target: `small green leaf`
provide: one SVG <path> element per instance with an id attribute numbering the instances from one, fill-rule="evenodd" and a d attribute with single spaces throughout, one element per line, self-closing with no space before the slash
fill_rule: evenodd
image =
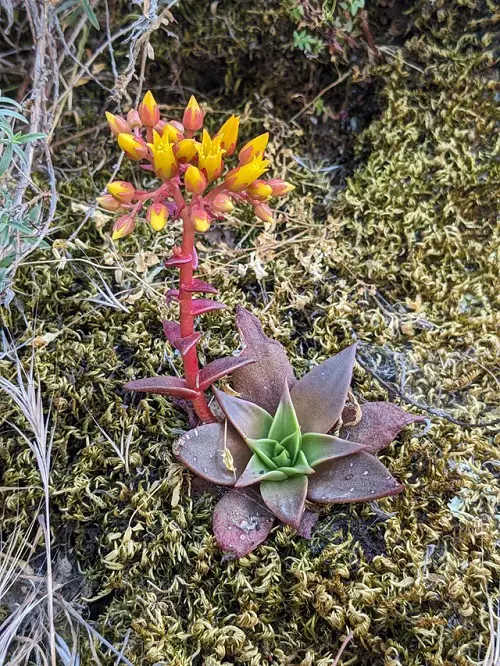
<path id="1" fill-rule="evenodd" d="M 82 0 L 82 6 L 85 14 L 95 29 L 100 30 L 100 25 L 97 18 L 95 13 L 88 0 Z"/>
<path id="2" fill-rule="evenodd" d="M 297 429 L 299 429 L 299 425 L 288 387 L 288 383 L 285 381 L 281 398 L 268 435 L 269 438 L 280 442 L 290 435 L 294 434 Z"/>
<path id="3" fill-rule="evenodd" d="M 287 450 L 283 448 L 283 451 L 277 456 L 273 458 L 273 461 L 279 470 L 282 467 L 286 467 L 290 466 L 292 462 Z"/>
<path id="4" fill-rule="evenodd" d="M 276 469 L 276 466 L 272 460 L 274 453 L 274 448 L 276 444 L 275 440 L 265 439 L 251 439 L 247 438 L 245 441 L 254 454 L 259 457 L 263 464 L 267 465 L 271 469 Z"/>
<path id="5" fill-rule="evenodd" d="M 314 474 L 314 470 L 310 467 L 304 454 L 302 451 L 299 451 L 296 464 L 291 467 L 280 467 L 278 471 L 285 473 L 288 478 L 300 475 L 309 475 Z"/>
<path id="6" fill-rule="evenodd" d="M 248 463 L 244 471 L 237 481 L 234 487 L 246 487 L 265 480 L 268 481 L 282 481 L 288 478 L 285 473 L 275 469 L 271 469 L 263 463 L 256 453 L 254 454 Z"/>
<path id="7" fill-rule="evenodd" d="M 301 444 L 301 433 L 299 428 L 296 431 L 281 441 L 282 446 L 286 448 L 289 454 L 292 461 L 292 465 L 295 465 L 300 448 Z"/>
<path id="8" fill-rule="evenodd" d="M 314 467 L 329 460 L 340 458 L 365 450 L 365 446 L 356 442 L 349 441 L 326 434 L 316 433 L 307 433 L 302 436 L 301 451 L 305 456 L 310 466 Z"/>
<path id="9" fill-rule="evenodd" d="M 3 176 L 9 167 L 11 163 L 13 155 L 13 145 L 11 144 L 5 146 L 3 153 L 0 160 L 0 176 Z"/>

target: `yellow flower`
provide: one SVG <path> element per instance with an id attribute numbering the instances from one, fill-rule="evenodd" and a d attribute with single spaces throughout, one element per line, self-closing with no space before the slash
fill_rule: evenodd
<path id="1" fill-rule="evenodd" d="M 160 203 L 155 203 L 149 207 L 146 216 L 151 226 L 154 231 L 161 231 L 166 225 L 169 214 L 168 208 L 164 204 Z"/>
<path id="2" fill-rule="evenodd" d="M 210 218 L 206 211 L 200 209 L 193 212 L 192 218 L 194 229 L 198 232 L 203 232 L 207 231 L 210 226 Z"/>
<path id="3" fill-rule="evenodd" d="M 222 136 L 221 147 L 226 150 L 225 155 L 226 157 L 232 155 L 235 151 L 238 135 L 240 118 L 238 116 L 232 115 L 223 125 L 214 137 Z"/>
<path id="4" fill-rule="evenodd" d="M 239 153 L 239 160 L 240 164 L 247 164 L 257 157 L 262 157 L 267 146 L 269 138 L 269 133 L 267 132 L 262 134 L 245 144 Z"/>
<path id="5" fill-rule="evenodd" d="M 148 154 L 147 148 L 144 144 L 131 134 L 125 133 L 120 133 L 118 136 L 118 143 L 120 147 L 130 159 L 138 161 L 146 157 Z"/>
<path id="6" fill-rule="evenodd" d="M 195 97 L 191 96 L 183 115 L 183 124 L 185 128 L 189 131 L 195 131 L 200 130 L 203 124 L 204 114 L 197 101 Z"/>
<path id="7" fill-rule="evenodd" d="M 245 189 L 264 173 L 266 172 L 269 164 L 269 160 L 264 160 L 260 157 L 257 157 L 249 163 L 238 167 L 228 172 L 225 178 L 226 185 L 229 190 L 235 192 L 241 192 Z"/>
<path id="8" fill-rule="evenodd" d="M 162 137 L 153 129 L 153 144 L 148 144 L 150 147 L 153 154 L 153 164 L 155 173 L 160 177 L 166 180 L 170 179 L 176 175 L 178 171 L 178 164 L 173 151 L 173 145 L 170 141 L 167 132 Z"/>
<path id="9" fill-rule="evenodd" d="M 135 189 L 131 183 L 124 181 L 114 181 L 107 185 L 107 189 L 110 195 L 112 195 L 115 199 L 121 203 L 130 203 L 133 198 L 135 193 Z"/>
<path id="10" fill-rule="evenodd" d="M 183 139 L 175 144 L 174 148 L 173 148 L 176 159 L 180 162 L 190 162 L 194 158 L 197 153 L 199 144 L 193 139 Z"/>
<path id="11" fill-rule="evenodd" d="M 207 185 L 207 180 L 203 174 L 196 166 L 190 165 L 186 171 L 184 177 L 184 184 L 188 192 L 195 194 L 202 194 L 205 189 Z"/>
<path id="12" fill-rule="evenodd" d="M 135 228 L 135 220 L 131 217 L 126 215 L 117 219 L 113 226 L 112 240 L 117 240 L 133 232 Z"/>
<path id="13" fill-rule="evenodd" d="M 173 143 L 180 142 L 183 138 L 183 134 L 180 130 L 170 123 L 166 123 L 163 129 L 163 136 L 168 135 L 169 140 Z"/>
<path id="14" fill-rule="evenodd" d="M 273 193 L 273 189 L 266 181 L 262 180 L 256 180 L 249 186 L 247 190 L 249 195 L 254 199 L 261 201 L 266 201 Z"/>
<path id="15" fill-rule="evenodd" d="M 143 100 L 138 109 L 139 116 L 143 124 L 147 127 L 153 127 L 160 121 L 160 108 L 150 90 L 145 95 Z"/>
<path id="16" fill-rule="evenodd" d="M 221 147 L 222 136 L 215 137 L 212 139 L 207 131 L 203 130 L 202 144 L 198 144 L 198 166 L 205 174 L 209 183 L 216 179 L 221 175 L 223 168 L 223 164 L 222 157 L 225 152 Z"/>
<path id="17" fill-rule="evenodd" d="M 130 133 L 131 129 L 127 121 L 122 117 L 118 115 L 114 115 L 109 112 L 105 112 L 106 119 L 111 130 L 114 135 L 117 136 L 121 133 Z"/>

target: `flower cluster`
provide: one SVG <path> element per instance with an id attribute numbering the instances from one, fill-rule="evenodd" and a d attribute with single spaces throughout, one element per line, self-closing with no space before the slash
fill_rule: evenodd
<path id="1" fill-rule="evenodd" d="M 154 231 L 162 230 L 169 219 L 188 218 L 195 232 L 206 232 L 213 221 L 232 211 L 235 203 L 243 202 L 252 205 L 256 216 L 266 222 L 272 221 L 273 215 L 268 202 L 271 198 L 285 195 L 295 188 L 279 178 L 265 180 L 261 178 L 268 170 L 269 162 L 264 156 L 270 134 L 263 133 L 247 143 L 239 150 L 237 164 L 224 174 L 227 159 L 235 155 L 239 129 L 239 116 L 232 115 L 212 138 L 203 126 L 204 113 L 192 95 L 183 115 L 182 121 L 160 119 L 160 108 L 149 90 L 137 110 L 133 109 L 124 117 L 106 113 L 109 126 L 127 157 L 140 163 L 141 168 L 154 173 L 163 183 L 152 191 L 137 190 L 130 182 L 116 181 L 108 184 L 108 193 L 98 198 L 99 205 L 108 211 L 124 213 L 116 220 L 113 229 L 113 240 L 124 237 L 134 230 L 138 216 L 146 204 L 146 218 Z"/>

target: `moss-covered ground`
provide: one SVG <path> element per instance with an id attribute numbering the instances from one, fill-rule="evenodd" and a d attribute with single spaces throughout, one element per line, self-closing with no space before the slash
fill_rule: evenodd
<path id="1" fill-rule="evenodd" d="M 381 666 L 463 666 L 480 663 L 489 639 L 488 599 L 499 595 L 498 438 L 489 423 L 498 418 L 498 217 L 500 191 L 498 77 L 494 62 L 499 15 L 494 2 L 417 2 L 404 47 L 392 47 L 358 71 L 332 97 L 332 105 L 376 95 L 374 114 L 363 133 L 355 132 L 356 116 L 367 118 L 354 103 L 343 121 L 328 121 L 321 152 L 312 147 L 319 130 L 308 114 L 289 125 L 286 108 L 277 109 L 248 95 L 246 132 L 264 127 L 272 132 L 273 173 L 294 181 L 298 189 L 279 208 L 276 224 L 267 227 L 244 214 L 226 221 L 199 242 L 202 271 L 217 286 L 228 310 L 203 319 L 205 359 L 236 351 L 233 308 L 241 302 L 261 317 L 266 330 L 286 346 L 298 374 L 356 339 L 362 341 L 353 389 L 362 400 L 391 399 L 432 419 L 428 432 L 408 431 L 384 452 L 383 460 L 406 486 L 406 493 L 371 505 L 324 507 L 311 542 L 298 537 L 288 528 L 276 528 L 266 543 L 240 561 L 225 561 L 210 531 L 214 497 L 199 493 L 191 475 L 172 458 L 171 443 L 187 421 L 167 398 L 136 398 L 121 390 L 125 380 L 180 370 L 179 360 L 163 339 L 160 318 L 166 312 L 162 296 L 174 275 L 157 262 L 180 234 L 176 224 L 155 238 L 145 229 L 113 248 L 108 237 L 110 223 L 98 217 L 88 221 L 71 244 L 66 241 L 83 218 L 82 204 L 89 204 L 104 185 L 118 153 L 103 131 L 95 141 L 60 145 L 60 227 L 54 254 L 31 258 L 17 277 L 15 301 L 2 314 L 4 326 L 18 343 L 35 338 L 37 370 L 54 429 L 51 497 L 57 579 L 70 589 L 78 609 L 112 643 L 134 664 L 332 666 L 342 640 L 351 629 L 354 636 L 338 664 Z M 29 491 L 0 493 L 4 533 L 28 521 L 41 500 L 40 481 L 31 452 L 5 423 L 0 451 L 0 486 L 29 486 Z M 120 300 L 121 307 L 95 302 L 104 280 Z M 130 436 L 128 462 L 124 465 L 101 431 L 119 445 Z M 23 427 L 16 410 L 0 395 L 1 412 Z M 348 127 L 349 167 L 342 158 L 338 137 Z M 114 664 L 117 658 L 95 642 L 102 664 Z M 81 648 L 82 666 L 96 662 L 84 641 Z M 285 81 L 290 52 L 274 68 Z M 12 363 L 5 357 L 0 363 L 2 374 L 12 375 Z M 343 163 L 343 175 L 317 169 Z M 412 402 L 450 415 L 451 419 L 430 414 Z M 196 50 L 184 62 L 196 69 Z M 218 80 L 235 71 L 229 61 Z M 132 176 L 132 168 L 124 165 L 120 174 Z M 189 22 L 180 22 L 185 40 Z"/>

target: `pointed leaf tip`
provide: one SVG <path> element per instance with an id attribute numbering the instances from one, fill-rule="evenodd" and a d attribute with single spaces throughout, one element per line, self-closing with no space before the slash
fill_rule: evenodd
<path id="1" fill-rule="evenodd" d="M 208 364 L 200 371 L 199 380 L 200 389 L 204 390 L 212 385 L 217 380 L 231 373 L 238 368 L 239 368 L 254 362 L 252 358 L 243 359 L 240 357 L 226 357 L 222 358 L 216 359 Z"/>
<path id="2" fill-rule="evenodd" d="M 124 385 L 124 389 L 137 392 L 147 392 L 192 400 L 198 397 L 198 392 L 189 388 L 185 380 L 177 377 L 159 376 L 131 381 Z"/>
<path id="3" fill-rule="evenodd" d="M 213 532 L 220 548 L 233 558 L 243 557 L 265 541 L 275 522 L 275 516 L 267 509 L 258 493 L 250 489 L 232 490 L 222 497 L 216 505 L 213 516 Z"/>
<path id="4" fill-rule="evenodd" d="M 239 357 L 245 358 L 250 357 L 254 359 L 256 363 L 236 370 L 233 374 L 233 386 L 243 399 L 253 402 L 272 414 L 276 411 L 285 380 L 291 388 L 296 380 L 285 350 L 279 342 L 268 337 L 264 334 L 259 319 L 240 305 L 236 307 L 236 324 L 242 340 L 243 350 Z"/>
<path id="5" fill-rule="evenodd" d="M 260 485 L 260 489 L 262 497 L 267 507 L 284 523 L 289 525 L 298 530 L 303 516 L 308 485 L 308 477 L 303 475 L 289 478 L 284 481 L 263 481 Z"/>
<path id="6" fill-rule="evenodd" d="M 225 305 L 216 301 L 207 299 L 196 299 L 191 301 L 191 305 L 190 314 L 196 316 L 204 314 L 211 311 L 225 309 Z"/>
<path id="7" fill-rule="evenodd" d="M 352 377 L 357 344 L 354 343 L 337 354 L 314 368 L 300 379 L 292 388 L 291 395 L 299 423 L 303 432 L 328 433 L 338 420 L 344 407 Z"/>
<path id="8" fill-rule="evenodd" d="M 246 439 L 261 439 L 266 438 L 272 423 L 272 418 L 270 414 L 256 404 L 229 395 L 213 387 L 214 395 L 229 421 L 240 433 Z"/>
<path id="9" fill-rule="evenodd" d="M 351 441 L 355 441 L 364 445 L 369 453 L 376 453 L 390 444 L 405 426 L 418 422 L 425 422 L 426 418 L 409 413 L 392 403 L 380 401 L 381 402 L 369 402 L 361 404 L 361 419 L 355 426 L 347 426 L 341 430 L 341 436 Z"/>

